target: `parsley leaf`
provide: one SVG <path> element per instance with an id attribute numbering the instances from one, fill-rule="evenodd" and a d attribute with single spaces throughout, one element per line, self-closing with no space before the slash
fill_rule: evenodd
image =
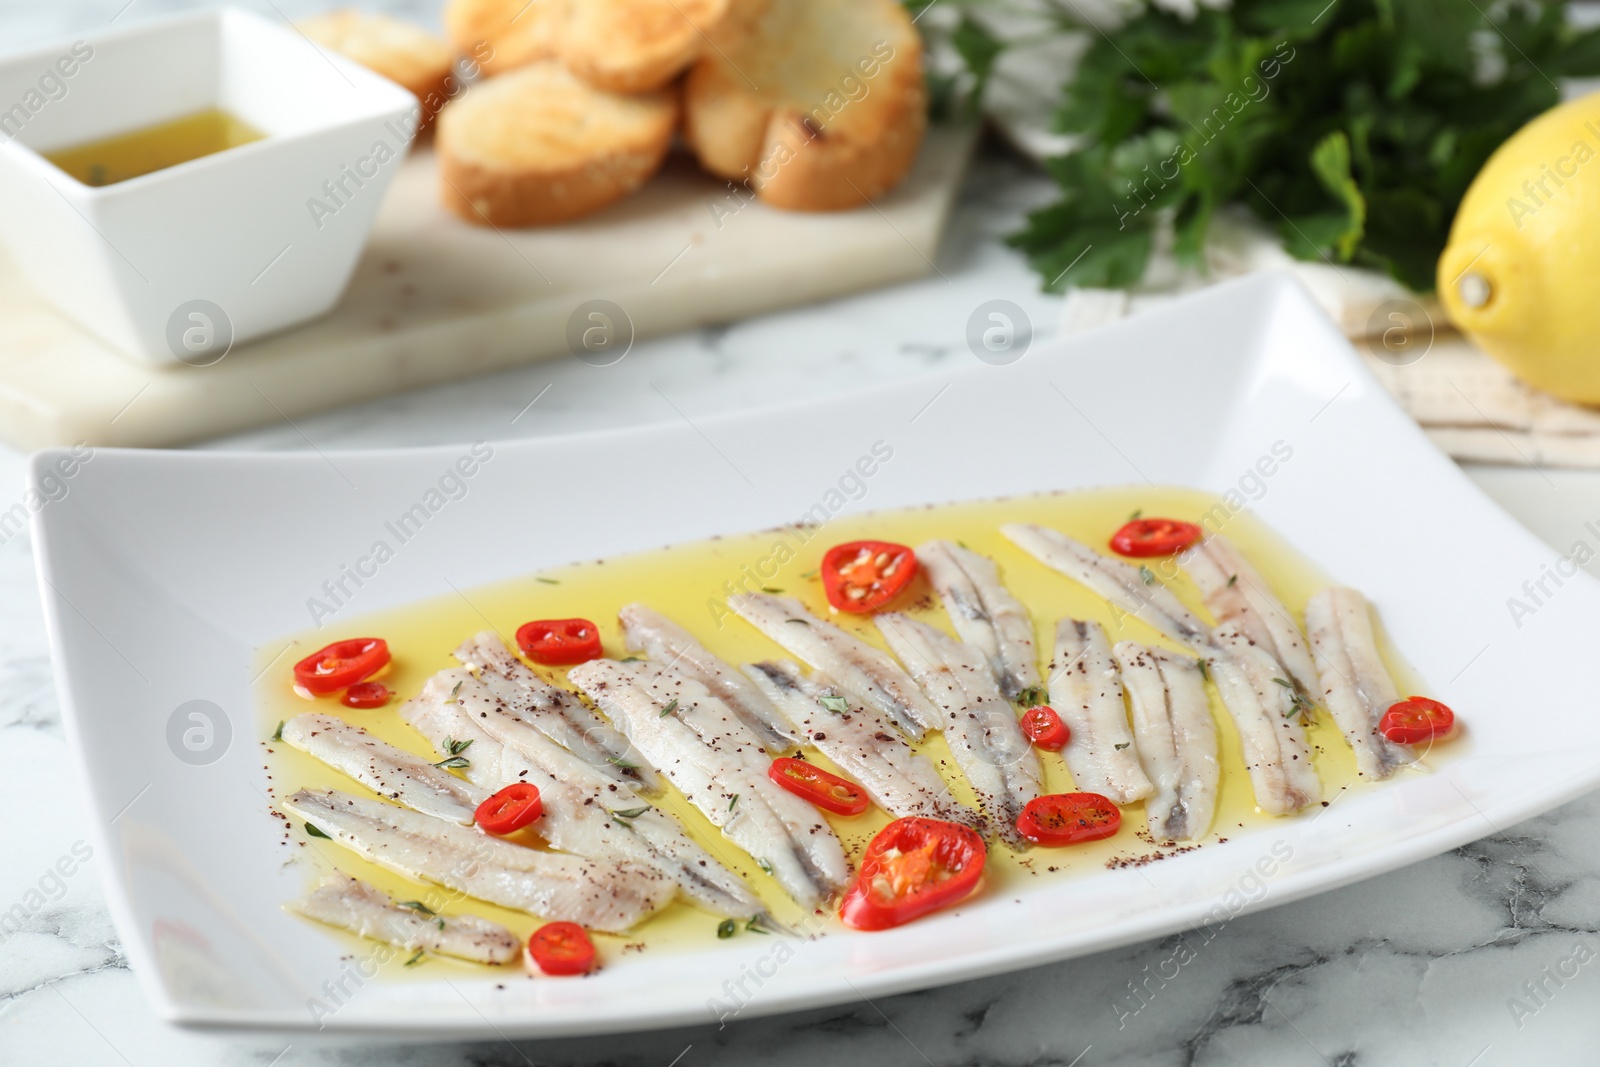
<path id="1" fill-rule="evenodd" d="M 959 18 L 919 22 L 929 35 L 941 35 L 966 68 L 959 79 L 980 94 L 1005 49 L 1037 42 L 1039 34 L 1083 35 L 1088 43 L 1057 104 L 1054 126 L 1074 138 L 1076 149 L 1047 163 L 1059 198 L 1032 213 L 1010 242 L 1026 254 L 1048 292 L 1075 286 L 1127 287 L 1142 279 L 1156 241 L 1171 239 L 1180 264 L 1200 265 L 1213 217 L 1235 204 L 1278 231 L 1292 255 L 1317 262 L 1350 263 L 1385 272 L 1419 292 L 1434 288 L 1434 268 L 1465 190 L 1492 152 L 1522 125 L 1560 101 L 1556 78 L 1600 74 L 1600 31 L 1570 23 L 1566 0 L 1537 0 L 1501 5 L 1421 0 L 1236 0 L 1221 10 L 1204 3 L 1182 15 L 1155 4 L 1140 5 L 1117 29 L 1092 28 L 1064 4 L 1048 4 L 1051 26 L 1012 38 L 987 0 L 942 0 Z M 909 0 L 913 11 L 932 6 L 929 0 Z"/>

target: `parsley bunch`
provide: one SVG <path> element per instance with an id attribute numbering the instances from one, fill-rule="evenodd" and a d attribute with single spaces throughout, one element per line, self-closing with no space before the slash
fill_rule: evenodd
<path id="1" fill-rule="evenodd" d="M 1052 292 L 1070 285 L 1120 287 L 1141 279 L 1159 226 L 1172 225 L 1180 262 L 1198 263 L 1212 216 L 1223 204 L 1242 203 L 1279 232 L 1296 257 L 1376 268 L 1421 292 L 1433 289 L 1434 267 L 1460 199 L 1489 154 L 1521 126 L 1559 101 L 1557 78 L 1600 73 L 1600 31 L 1580 32 L 1567 25 L 1563 0 L 1236 0 L 1224 11 L 1201 6 L 1189 19 L 1149 5 L 1105 35 L 1085 26 L 1066 6 L 1052 2 L 1053 19 L 1063 32 L 1087 32 L 1093 36 L 1056 112 L 1056 128 L 1083 138 L 1079 149 L 1048 164 L 1062 191 L 1058 201 L 1030 215 L 1025 229 L 1012 236 Z M 964 7 L 954 41 L 978 90 L 1006 42 L 987 30 L 979 3 Z"/>

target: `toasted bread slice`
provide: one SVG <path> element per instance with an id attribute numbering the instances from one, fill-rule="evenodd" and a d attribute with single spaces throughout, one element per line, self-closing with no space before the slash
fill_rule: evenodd
<path id="1" fill-rule="evenodd" d="M 560 44 L 560 58 L 574 73 L 595 86 L 619 92 L 639 92 L 660 88 L 681 74 L 697 58 L 728 37 L 731 23 L 753 5 L 765 6 L 765 0 L 584 0 L 571 6 Z"/>
<path id="2" fill-rule="evenodd" d="M 746 35 L 702 55 L 691 70 L 685 86 L 686 135 L 703 166 L 728 179 L 748 181 L 764 202 L 793 210 L 838 210 L 861 205 L 891 189 L 910 171 L 926 128 L 926 98 L 920 37 L 902 5 L 894 0 L 772 0 Z"/>
<path id="3" fill-rule="evenodd" d="M 443 203 L 467 221 L 504 228 L 556 223 L 585 215 L 628 194 L 652 176 L 662 164 L 677 124 L 678 102 L 673 91 L 625 96 L 592 88 L 554 60 L 543 60 L 478 84 L 442 111 L 437 136 Z"/>
<path id="4" fill-rule="evenodd" d="M 454 54 L 449 45 L 419 27 L 385 15 L 344 8 L 296 22 L 296 27 L 308 38 L 403 86 L 417 97 L 422 107 L 419 132 L 428 126 L 445 102 L 459 89 L 452 68 Z"/>
<path id="5" fill-rule="evenodd" d="M 441 15 L 447 32 L 459 52 L 473 57 L 485 75 L 496 75 L 557 54 L 561 32 L 566 20 L 571 0 L 448 0 Z"/>

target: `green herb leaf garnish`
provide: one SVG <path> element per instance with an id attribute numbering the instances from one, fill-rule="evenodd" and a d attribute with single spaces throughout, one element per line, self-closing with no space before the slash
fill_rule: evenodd
<path id="1" fill-rule="evenodd" d="M 555 585 L 561 583 L 557 580 L 537 575 L 536 580 L 542 583 Z"/>
<path id="2" fill-rule="evenodd" d="M 737 806 L 740 796 L 739 794 L 733 794 L 728 807 L 728 811 L 732 812 Z"/>
<path id="3" fill-rule="evenodd" d="M 282 732 L 286 722 L 280 720 L 274 733 L 271 738 L 272 741 L 277 742 L 283 742 Z"/>
<path id="4" fill-rule="evenodd" d="M 829 712 L 840 714 L 846 713 L 849 707 L 847 699 L 838 695 L 825 695 L 819 698 L 820 705 Z"/>
<path id="5" fill-rule="evenodd" d="M 630 809 L 610 811 L 610 815 L 616 819 L 625 822 L 639 817 L 651 810 L 650 806 L 647 805 Z"/>
<path id="6" fill-rule="evenodd" d="M 457 755 L 458 756 L 450 756 L 433 764 L 435 766 L 444 769 L 458 769 L 465 768 L 470 766 L 470 760 L 465 757 Z"/>
<path id="7" fill-rule="evenodd" d="M 1030 213 L 1025 228 L 1008 239 L 1026 254 L 1047 289 L 1130 286 L 1144 278 L 1156 246 L 1170 239 L 1177 261 L 1202 268 L 1213 221 L 1240 207 L 1277 232 L 1293 257 L 1332 265 L 1353 264 L 1387 273 L 1418 293 L 1434 289 L 1436 267 L 1464 194 L 1492 152 L 1526 122 L 1560 102 L 1559 78 L 1600 73 L 1600 32 L 1568 23 L 1569 3 L 1548 0 L 1505 5 L 1405 0 L 1272 0 L 1214 6 L 1138 4 L 1116 28 L 1101 29 L 1064 3 L 1043 4 L 1044 20 L 1007 24 L 1008 6 L 957 0 L 961 16 L 944 29 L 921 26 L 962 59 L 961 84 L 980 94 L 1004 52 L 1078 35 L 1089 42 L 1054 102 L 1054 128 L 1077 142 L 1072 152 L 1049 161 L 1058 199 Z M 1536 211 L 1543 198 L 1512 199 L 1511 210 Z M 949 78 L 933 84 L 936 103 L 955 88 Z"/>
<path id="8" fill-rule="evenodd" d="M 304 828 L 307 835 L 314 838 L 331 839 L 330 835 L 327 834 L 310 822 L 305 822 Z"/>
<path id="9" fill-rule="evenodd" d="M 660 712 L 658 717 L 665 717 L 673 713 L 679 707 L 679 699 L 673 698 Z"/>
<path id="10" fill-rule="evenodd" d="M 737 928 L 734 919 L 728 918 L 719 923 L 716 929 L 718 939 L 727 939 L 734 936 Z"/>
<path id="11" fill-rule="evenodd" d="M 1155 574 L 1146 566 L 1141 565 L 1138 569 L 1139 576 L 1145 585 L 1153 585 L 1156 580 Z"/>
<path id="12" fill-rule="evenodd" d="M 411 957 L 404 962 L 403 966 L 408 967 L 414 966 L 423 960 L 425 953 L 423 949 L 418 949 Z"/>
<path id="13" fill-rule="evenodd" d="M 422 914 L 431 916 L 437 914 L 422 901 L 410 901 L 398 902 L 396 906 L 415 911 Z"/>

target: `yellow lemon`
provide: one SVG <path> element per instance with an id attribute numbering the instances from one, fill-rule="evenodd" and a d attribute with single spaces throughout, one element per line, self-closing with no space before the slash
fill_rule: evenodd
<path id="1" fill-rule="evenodd" d="M 1523 127 L 1490 157 L 1464 197 L 1437 267 L 1438 295 L 1452 321 L 1476 344 L 1529 384 L 1570 401 L 1600 405 L 1600 92 L 1555 107 Z"/>

